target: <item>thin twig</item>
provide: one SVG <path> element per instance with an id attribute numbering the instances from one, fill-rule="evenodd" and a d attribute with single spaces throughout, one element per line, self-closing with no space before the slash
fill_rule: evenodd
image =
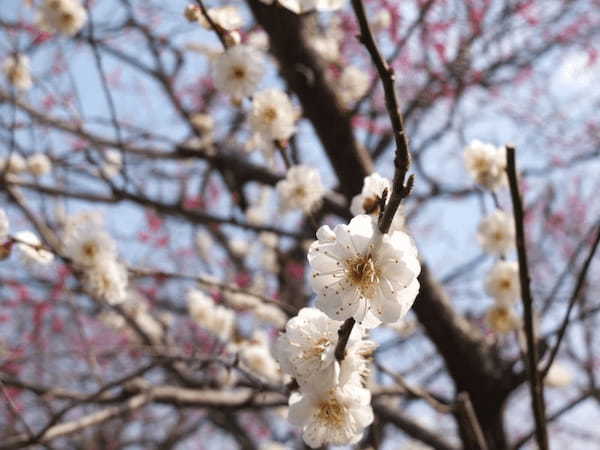
<path id="1" fill-rule="evenodd" d="M 531 292 L 524 227 L 524 213 L 518 185 L 515 157 L 515 149 L 511 146 L 506 146 L 507 171 L 513 208 L 516 234 L 516 239 L 519 267 L 519 274 L 524 315 L 524 328 L 527 344 L 527 367 L 532 405 L 536 427 L 536 437 L 539 449 L 548 450 L 548 437 L 547 433 L 543 387 L 538 369 L 538 352 L 534 329 L 533 298 Z"/>
<path id="2" fill-rule="evenodd" d="M 570 299 L 563 321 L 559 330 L 556 342 L 552 350 L 545 366 L 541 372 L 541 379 L 543 380 L 547 375 L 558 353 L 562 341 L 566 333 L 567 328 L 570 322 L 570 316 L 576 302 L 579 298 L 585 282 L 591 263 L 600 243 L 600 226 L 597 226 L 596 236 L 581 270 L 579 273 L 576 284 Z"/>

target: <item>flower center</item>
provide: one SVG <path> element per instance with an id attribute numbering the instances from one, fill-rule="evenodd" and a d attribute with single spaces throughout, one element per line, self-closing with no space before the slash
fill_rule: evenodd
<path id="1" fill-rule="evenodd" d="M 347 267 L 347 273 L 351 283 L 360 289 L 361 293 L 364 297 L 371 298 L 374 292 L 375 285 L 378 283 L 380 274 L 370 254 L 365 256 L 360 256 L 350 261 Z"/>
<path id="2" fill-rule="evenodd" d="M 264 110 L 262 115 L 265 122 L 270 123 L 274 122 L 277 117 L 277 112 L 273 107 L 269 107 Z"/>
<path id="3" fill-rule="evenodd" d="M 328 348 L 331 344 L 330 340 L 324 337 L 322 337 L 313 343 L 313 345 L 307 350 L 303 352 L 303 359 L 308 359 L 317 358 L 322 360 L 325 358 L 325 354 Z"/>
<path id="4" fill-rule="evenodd" d="M 332 427 L 339 427 L 343 425 L 344 421 L 345 409 L 335 397 L 331 397 L 319 404 L 319 409 L 317 414 L 318 420 L 323 422 L 328 425 Z"/>
<path id="5" fill-rule="evenodd" d="M 375 195 L 370 197 L 365 198 L 365 199 L 362 206 L 366 214 L 375 214 L 379 213 L 379 207 L 380 197 Z"/>
<path id="6" fill-rule="evenodd" d="M 232 70 L 232 78 L 233 78 L 237 80 L 241 80 L 245 78 L 246 74 L 246 72 L 244 68 L 240 66 L 234 66 Z"/>

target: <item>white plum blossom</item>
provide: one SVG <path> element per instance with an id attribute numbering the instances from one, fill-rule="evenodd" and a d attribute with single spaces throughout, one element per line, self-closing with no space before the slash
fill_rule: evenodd
<path id="1" fill-rule="evenodd" d="M 339 9 L 345 4 L 347 0 L 277 0 L 277 3 L 289 10 L 297 14 L 301 14 L 312 10 L 323 11 L 331 11 Z M 261 0 L 261 2 L 269 5 L 274 3 L 274 0 Z"/>
<path id="2" fill-rule="evenodd" d="M 260 29 L 257 29 L 252 31 L 246 36 L 246 40 L 247 44 L 258 49 L 262 51 L 267 51 L 269 47 L 269 39 L 268 35 L 265 31 Z"/>
<path id="3" fill-rule="evenodd" d="M 521 325 L 521 321 L 519 317 L 508 304 L 496 304 L 488 310 L 485 318 L 489 327 L 494 331 L 501 334 L 505 334 L 517 330 Z"/>
<path id="4" fill-rule="evenodd" d="M 354 102 L 358 100 L 366 94 L 369 88 L 370 82 L 370 77 L 366 72 L 354 66 L 346 66 L 343 70 L 335 85 L 338 96 L 340 100 L 345 107 L 350 108 Z"/>
<path id="5" fill-rule="evenodd" d="M 125 266 L 114 259 L 104 259 L 99 261 L 94 265 L 86 268 L 83 274 L 83 285 L 86 291 L 95 298 L 105 301 L 110 304 L 116 304 L 121 303 L 126 300 L 127 296 L 128 278 L 127 270 Z"/>
<path id="6" fill-rule="evenodd" d="M 8 57 L 3 64 L 2 69 L 7 79 L 16 89 L 23 90 L 29 90 L 32 86 L 32 80 L 30 72 L 30 67 L 29 58 L 25 55 L 20 53 Z"/>
<path id="7" fill-rule="evenodd" d="M 35 153 L 27 158 L 26 162 L 29 172 L 34 175 L 40 177 L 48 173 L 52 170 L 52 164 L 49 158 L 43 153 Z"/>
<path id="8" fill-rule="evenodd" d="M 563 364 L 558 361 L 554 361 L 544 379 L 544 383 L 548 386 L 554 388 L 563 388 L 571 384 L 573 380 L 573 375 L 571 371 Z"/>
<path id="9" fill-rule="evenodd" d="M 0 171 L 5 171 L 10 174 L 16 175 L 26 170 L 27 166 L 25 159 L 19 154 L 13 151 L 8 158 L 0 158 Z"/>
<path id="10" fill-rule="evenodd" d="M 188 310 L 191 318 L 197 323 L 221 339 L 225 341 L 229 340 L 233 333 L 235 321 L 235 315 L 233 311 L 221 305 L 217 305 L 212 299 L 202 292 L 197 290 L 192 290 L 187 294 Z"/>
<path id="11" fill-rule="evenodd" d="M 492 144 L 484 143 L 478 140 L 474 140 L 464 149 L 464 159 L 467 170 L 473 178 L 476 183 L 490 190 L 495 190 L 507 182 L 505 170 L 506 166 L 506 152 L 505 147 L 496 147 Z"/>
<path id="12" fill-rule="evenodd" d="M 311 48 L 325 61 L 331 63 L 337 62 L 340 58 L 340 43 L 337 36 L 330 34 L 311 34 L 308 42 Z"/>
<path id="13" fill-rule="evenodd" d="M 504 304 L 513 303 L 519 298 L 520 294 L 519 268 L 517 262 L 511 261 L 501 261 L 496 262 L 486 278 L 485 287 L 488 294 L 498 302 Z"/>
<path id="14" fill-rule="evenodd" d="M 263 53 L 251 46 L 242 44 L 231 47 L 216 58 L 213 65 L 213 77 L 216 88 L 222 92 L 236 99 L 240 100 L 245 97 L 253 95 L 262 79 L 264 72 L 265 59 Z"/>
<path id="15" fill-rule="evenodd" d="M 108 260 L 116 259 L 117 254 L 116 243 L 110 235 L 92 224 L 91 226 L 86 226 L 82 224 L 66 235 L 65 240 L 65 253 L 77 264 L 82 267 L 90 267 Z"/>
<path id="16" fill-rule="evenodd" d="M 0 208 L 0 244 L 2 244 L 6 239 L 7 238 L 10 227 L 8 216 L 4 210 Z"/>
<path id="17" fill-rule="evenodd" d="M 346 347 L 346 354 L 341 369 L 335 359 L 335 350 L 338 340 L 338 330 L 343 322 L 331 319 L 326 314 L 315 308 L 304 308 L 299 311 L 298 315 L 289 320 L 285 328 L 285 332 L 280 335 L 276 343 L 274 350 L 275 357 L 284 372 L 294 377 L 303 390 L 309 390 L 314 389 L 324 384 L 334 385 L 339 381 L 338 376 L 342 381 L 354 375 L 365 376 L 367 372 L 366 362 L 374 350 L 375 344 L 371 341 L 363 339 L 363 332 L 359 325 L 354 325 Z"/>
<path id="18" fill-rule="evenodd" d="M 47 31 L 55 31 L 70 36 L 76 34 L 85 24 L 87 20 L 87 14 L 85 9 L 79 0 L 43 0 L 39 8 L 38 24 Z"/>
<path id="19" fill-rule="evenodd" d="M 198 253 L 200 257 L 206 261 L 210 261 L 210 257 L 213 247 L 213 240 L 209 232 L 205 230 L 200 230 L 196 233 L 195 242 L 195 246 Z"/>
<path id="20" fill-rule="evenodd" d="M 264 332 L 254 331 L 251 341 L 244 341 L 240 346 L 238 353 L 242 366 L 254 374 L 258 375 L 265 378 L 270 381 L 275 381 L 279 379 L 281 375 L 279 366 L 273 357 L 270 350 L 268 338 Z"/>
<path id="21" fill-rule="evenodd" d="M 384 191 L 388 189 L 388 200 L 391 193 L 391 182 L 387 178 L 383 177 L 376 172 L 364 178 L 363 187 L 361 193 L 353 197 L 350 210 L 353 215 L 368 214 L 376 221 L 380 212 L 380 204 Z M 400 206 L 395 213 L 391 228 L 392 231 L 402 229 L 404 225 L 404 215 L 402 206 Z"/>
<path id="22" fill-rule="evenodd" d="M 207 12 L 213 22 L 224 30 L 229 31 L 236 30 L 242 27 L 244 24 L 242 17 L 237 7 L 232 5 L 225 5 L 225 6 L 209 8 Z M 197 19 L 196 19 L 200 25 L 209 30 L 212 29 L 209 23 L 200 10 Z"/>
<path id="23" fill-rule="evenodd" d="M 484 250 L 493 255 L 502 255 L 507 253 L 515 244 L 515 231 L 513 217 L 501 210 L 497 209 L 482 220 L 478 227 L 478 231 L 477 236 L 480 244 Z"/>
<path id="24" fill-rule="evenodd" d="M 101 167 L 101 171 L 102 175 L 108 178 L 112 178 L 117 175 L 120 171 L 123 165 L 122 154 L 116 150 L 111 149 L 104 152 L 104 162 Z"/>
<path id="25" fill-rule="evenodd" d="M 38 236 L 29 230 L 17 232 L 14 236 L 15 240 L 18 242 L 17 247 L 25 264 L 31 264 L 48 265 L 54 260 L 54 254 L 43 248 L 41 241 Z"/>
<path id="26" fill-rule="evenodd" d="M 302 165 L 298 165 L 290 168 L 287 173 L 285 179 L 278 182 L 276 187 L 282 201 L 284 209 L 302 209 L 306 214 L 315 209 L 320 203 L 325 192 L 319 173 L 316 169 Z"/>
<path id="27" fill-rule="evenodd" d="M 286 314 L 279 308 L 274 305 L 265 303 L 261 303 L 255 306 L 253 311 L 256 317 L 260 320 L 264 322 L 279 328 L 283 327 L 285 325 L 287 318 Z"/>
<path id="28" fill-rule="evenodd" d="M 383 31 L 387 29 L 391 26 L 392 18 L 390 12 L 386 9 L 380 9 L 373 17 L 370 21 L 371 28 L 375 33 Z"/>
<path id="29" fill-rule="evenodd" d="M 252 109 L 249 120 L 253 130 L 267 140 L 287 140 L 294 134 L 295 130 L 296 110 L 287 94 L 279 89 L 268 89 L 257 93 L 253 96 Z"/>
<path id="30" fill-rule="evenodd" d="M 319 390 L 294 393 L 290 396 L 288 418 L 290 423 L 301 428 L 303 438 L 306 444 L 312 448 L 317 448 L 325 444 L 338 445 L 354 444 L 361 439 L 364 429 L 373 422 L 373 413 L 370 403 L 371 395 L 369 391 L 357 383 L 349 382 L 344 384 Z"/>
<path id="31" fill-rule="evenodd" d="M 332 230 L 328 227 L 323 229 L 317 234 L 318 240 L 311 245 L 308 254 L 308 261 L 313 270 L 310 282 L 317 295 L 316 306 L 333 319 L 342 320 L 353 317 L 360 323 L 367 317 L 368 312 L 372 313 L 376 319 L 384 323 L 396 322 L 405 316 L 415 300 L 419 287 L 417 277 L 420 272 L 420 264 L 417 257 L 417 251 L 410 237 L 401 230 L 381 235 L 369 215 L 359 215 L 352 219 L 348 225 L 342 224 L 338 225 Z"/>

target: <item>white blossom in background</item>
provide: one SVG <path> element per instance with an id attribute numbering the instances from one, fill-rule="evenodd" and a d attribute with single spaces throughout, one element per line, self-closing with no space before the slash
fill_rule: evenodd
<path id="1" fill-rule="evenodd" d="M 323 11 L 331 11 L 339 9 L 344 6 L 347 0 L 277 0 L 277 3 L 289 10 L 297 14 L 301 14 L 312 10 Z M 261 2 L 269 5 L 274 3 L 274 0 L 260 0 Z"/>
<path id="2" fill-rule="evenodd" d="M 269 48 L 269 39 L 268 35 L 265 31 L 260 29 L 256 29 L 247 34 L 246 39 L 246 43 L 251 46 L 261 51 L 266 52 Z"/>
<path id="3" fill-rule="evenodd" d="M 256 317 L 260 320 L 266 323 L 281 329 L 286 323 L 287 319 L 287 315 L 278 307 L 274 305 L 265 303 L 260 303 L 255 307 L 253 311 Z"/>
<path id="4" fill-rule="evenodd" d="M 370 77 L 366 72 L 354 66 L 346 66 L 343 70 L 339 78 L 335 83 L 336 91 L 341 102 L 346 108 L 350 108 L 353 104 L 367 93 L 370 85 Z"/>
<path id="5" fill-rule="evenodd" d="M 263 443 L 260 445 L 259 450 L 285 450 L 289 449 L 285 445 L 278 442 L 272 441 L 268 441 L 270 442 Z"/>
<path id="6" fill-rule="evenodd" d="M 389 29 L 391 25 L 392 19 L 390 12 L 386 9 L 380 9 L 377 13 L 373 15 L 372 19 L 370 21 L 370 25 L 373 32 L 376 33 Z"/>
<path id="7" fill-rule="evenodd" d="M 514 331 L 520 328 L 521 324 L 520 316 L 512 309 L 510 305 L 502 304 L 496 304 L 488 310 L 485 318 L 488 325 L 495 332 L 502 334 L 506 334 Z"/>
<path id="8" fill-rule="evenodd" d="M 498 261 L 492 268 L 487 276 L 485 284 L 485 288 L 488 294 L 500 303 L 506 304 L 515 302 L 520 296 L 519 268 L 517 262 L 509 261 Z"/>
<path id="9" fill-rule="evenodd" d="M 85 24 L 87 20 L 87 14 L 85 9 L 79 0 L 43 0 L 39 8 L 38 23 L 43 30 L 59 32 L 66 35 L 71 36 L 77 33 Z"/>
<path id="10" fill-rule="evenodd" d="M 240 100 L 255 93 L 263 77 L 264 73 L 265 58 L 262 52 L 248 45 L 241 45 L 232 46 L 215 59 L 213 65 L 213 78 L 216 88 L 223 93 L 229 95 L 235 99 Z"/>
<path id="11" fill-rule="evenodd" d="M 259 239 L 262 244 L 266 246 L 271 248 L 275 248 L 277 247 L 279 242 L 279 238 L 277 234 L 276 233 L 268 232 L 261 232 L 259 235 Z"/>
<path id="12" fill-rule="evenodd" d="M 20 253 L 22 259 L 25 264 L 31 264 L 48 265 L 53 261 L 54 257 L 53 253 L 43 248 L 40 238 L 35 234 L 28 230 L 21 231 L 14 234 L 14 238 L 18 242 L 17 247 Z"/>
<path id="13" fill-rule="evenodd" d="M 254 331 L 251 341 L 244 341 L 240 346 L 238 353 L 243 368 L 247 369 L 254 374 L 264 378 L 271 382 L 277 381 L 281 375 L 279 366 L 273 357 L 270 350 L 268 337 L 263 331 Z"/>
<path id="14" fill-rule="evenodd" d="M 361 193 L 353 197 L 350 208 L 352 215 L 369 214 L 375 220 L 377 220 L 380 212 L 380 203 L 384 191 L 388 189 L 388 200 L 391 193 L 391 182 L 386 178 L 381 176 L 376 172 L 364 178 L 363 187 Z M 402 204 L 395 213 L 391 228 L 391 231 L 400 230 L 404 227 L 405 222 Z"/>
<path id="15" fill-rule="evenodd" d="M 545 378 L 544 377 L 544 382 L 547 386 L 555 388 L 562 388 L 566 387 L 572 383 L 573 379 L 573 375 L 571 371 L 563 364 L 556 360 L 551 366 Z"/>
<path id="16" fill-rule="evenodd" d="M 27 167 L 26 160 L 19 154 L 13 151 L 8 158 L 0 158 L 0 171 L 5 171 L 10 174 L 16 175 L 25 171 Z"/>
<path id="17" fill-rule="evenodd" d="M 282 203 L 284 209 L 300 209 L 306 213 L 309 213 L 319 206 L 325 191 L 319 173 L 316 169 L 302 165 L 298 165 L 290 168 L 287 173 L 285 179 L 278 182 L 276 188 L 281 199 Z"/>
<path id="18" fill-rule="evenodd" d="M 248 240 L 241 238 L 236 238 L 229 241 L 229 246 L 232 253 L 236 256 L 240 258 L 244 257 L 248 254 L 250 246 Z"/>
<path id="19" fill-rule="evenodd" d="M 114 259 L 106 259 L 98 261 L 95 265 L 86 268 L 83 273 L 83 284 L 84 288 L 91 296 L 104 301 L 110 304 L 119 304 L 126 300 L 127 296 L 128 278 L 127 270 L 125 266 Z"/>
<path id="20" fill-rule="evenodd" d="M 507 182 L 505 170 L 506 166 L 506 152 L 505 147 L 496 147 L 492 144 L 484 143 L 478 140 L 474 140 L 464 149 L 464 159 L 467 170 L 473 178 L 476 183 L 490 190 L 495 190 Z"/>
<path id="21" fill-rule="evenodd" d="M 190 122 L 198 132 L 200 136 L 198 143 L 198 147 L 201 149 L 205 149 L 213 143 L 214 139 L 214 130 L 215 126 L 213 117 L 211 115 L 203 113 L 196 113 L 191 117 Z"/>
<path id="22" fill-rule="evenodd" d="M 262 303 L 257 297 L 248 293 L 242 292 L 225 291 L 225 299 L 228 305 L 238 310 L 249 310 L 255 308 Z"/>
<path id="23" fill-rule="evenodd" d="M 484 250 L 493 255 L 501 255 L 505 254 L 515 246 L 515 234 L 514 221 L 512 215 L 508 214 L 498 208 L 482 220 L 478 227 L 477 239 Z"/>
<path id="24" fill-rule="evenodd" d="M 221 305 L 215 304 L 212 298 L 197 290 L 192 290 L 187 294 L 188 310 L 191 318 L 197 323 L 221 339 L 225 341 L 229 340 L 233 334 L 235 322 L 235 315 L 233 311 Z"/>
<path id="25" fill-rule="evenodd" d="M 352 219 L 348 225 L 342 224 L 338 225 L 332 230 L 328 227 L 317 234 L 318 240 L 311 245 L 308 254 L 308 260 L 313 272 L 310 281 L 317 294 L 316 306 L 333 319 L 342 320 L 353 317 L 360 323 L 366 318 L 369 311 L 378 320 L 384 323 L 396 322 L 406 314 L 414 302 L 419 289 L 418 275 L 421 269 L 417 256 L 417 250 L 410 237 L 402 231 L 381 235 L 371 217 L 366 215 L 359 215 Z"/>
<path id="26" fill-rule="evenodd" d="M 38 177 L 40 177 L 48 173 L 52 170 L 52 164 L 49 158 L 43 153 L 35 153 L 27 158 L 26 162 L 29 172 Z"/>
<path id="27" fill-rule="evenodd" d="M 120 171 L 123 165 L 122 154 L 116 150 L 111 149 L 104 152 L 104 162 L 101 167 L 101 172 L 104 176 L 108 178 L 112 178 L 117 175 Z"/>
<path id="28" fill-rule="evenodd" d="M 252 109 L 249 118 L 250 124 L 254 132 L 260 134 L 265 140 L 287 140 L 295 133 L 295 122 L 297 113 L 290 99 L 285 92 L 279 89 L 269 89 L 257 93 L 253 96 Z"/>
<path id="29" fill-rule="evenodd" d="M 268 209 L 269 209 L 271 203 L 272 189 L 268 188 L 262 188 L 255 202 L 254 202 L 247 208 L 245 212 L 248 223 L 255 225 L 264 225 L 267 221 L 269 217 Z"/>
<path id="30" fill-rule="evenodd" d="M 316 308 L 302 308 L 298 314 L 287 322 L 284 333 L 279 336 L 274 349 L 275 357 L 284 372 L 294 377 L 303 390 L 315 389 L 324 384 L 335 385 L 342 370 L 342 381 L 353 375 L 363 376 L 367 371 L 367 362 L 375 348 L 375 344 L 371 341 L 363 339 L 363 332 L 359 325 L 354 325 L 346 347 L 346 356 L 342 363 L 342 367 L 336 362 L 334 353 L 338 340 L 338 331 L 342 322 L 331 319 L 325 314 Z"/>
<path id="31" fill-rule="evenodd" d="M 110 235 L 92 224 L 91 226 L 80 225 L 69 233 L 65 235 L 65 254 L 73 260 L 78 265 L 82 267 L 89 267 L 94 265 L 103 263 L 104 261 L 116 259 L 117 253 L 116 243 Z"/>
<path id="32" fill-rule="evenodd" d="M 224 30 L 229 31 L 237 30 L 243 26 L 244 22 L 238 8 L 232 5 L 225 5 L 225 6 L 209 8 L 207 12 L 213 22 Z M 201 12 L 200 13 L 197 19 L 196 19 L 201 26 L 208 30 L 212 29 L 209 23 Z"/>
<path id="33" fill-rule="evenodd" d="M 0 209 L 0 244 L 5 242 L 6 238 L 7 239 L 10 226 L 8 217 L 5 211 L 1 208 Z"/>
<path id="34" fill-rule="evenodd" d="M 361 439 L 364 429 L 373 422 L 373 413 L 370 403 L 371 396 L 370 391 L 364 388 L 359 383 L 349 382 L 344 384 L 331 387 L 322 387 L 317 390 L 294 393 L 290 396 L 288 418 L 290 423 L 301 428 L 303 438 L 306 444 L 312 448 L 317 448 L 325 444 L 338 445 L 354 444 Z"/>
<path id="35" fill-rule="evenodd" d="M 198 253 L 201 258 L 206 261 L 210 261 L 211 256 L 213 247 L 213 239 L 209 232 L 205 230 L 200 230 L 196 233 L 195 240 L 195 246 Z"/>
<path id="36" fill-rule="evenodd" d="M 2 69 L 7 79 L 16 89 L 23 90 L 29 90 L 33 84 L 30 72 L 30 65 L 29 58 L 23 54 L 15 54 L 17 55 L 10 56 L 4 61 Z"/>
<path id="37" fill-rule="evenodd" d="M 311 34 L 308 41 L 311 48 L 326 62 L 333 63 L 337 62 L 341 58 L 340 46 L 340 42 L 336 35 L 329 34 Z"/>

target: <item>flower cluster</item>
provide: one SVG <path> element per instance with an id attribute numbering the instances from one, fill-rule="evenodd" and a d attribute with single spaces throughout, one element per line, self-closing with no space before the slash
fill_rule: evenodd
<path id="1" fill-rule="evenodd" d="M 116 243 L 109 234 L 102 229 L 101 220 L 95 216 L 83 214 L 71 217 L 68 221 L 65 228 L 64 245 L 65 255 L 71 259 L 76 268 L 82 272 L 83 285 L 86 291 L 94 297 L 110 304 L 122 303 L 127 298 L 128 277 L 127 268 L 118 259 Z"/>
<path id="2" fill-rule="evenodd" d="M 519 328 L 521 324 L 520 318 L 512 308 L 520 294 L 519 269 L 517 262 L 506 260 L 507 255 L 515 247 L 515 229 L 513 216 L 500 209 L 496 209 L 479 223 L 477 233 L 477 238 L 484 251 L 499 258 L 487 275 L 485 282 L 485 291 L 494 299 L 494 304 L 488 311 L 486 315 L 486 322 L 493 331 L 502 334 L 506 334 Z M 505 147 L 497 147 L 474 139 L 464 151 L 465 164 L 470 174 L 479 185 L 491 191 L 495 191 L 506 184 L 506 152 Z"/>
<path id="3" fill-rule="evenodd" d="M 382 191 L 389 187 L 389 182 L 376 174 L 366 179 L 363 191 L 353 202 L 353 212 L 361 212 L 347 224 L 341 224 L 332 229 L 326 225 L 317 229 L 317 240 L 309 246 L 308 261 L 313 271 L 310 282 L 317 295 L 315 308 L 305 308 L 288 321 L 276 344 L 275 355 L 283 371 L 295 380 L 299 388 L 289 399 L 289 422 L 302 428 L 304 441 L 312 448 L 326 444 L 341 445 L 356 443 L 373 419 L 369 390 L 365 386 L 369 371 L 369 360 L 375 348 L 375 343 L 367 339 L 368 330 L 380 324 L 397 322 L 405 316 L 415 299 L 419 289 L 418 275 L 420 270 L 416 247 L 406 232 L 396 229 L 383 234 L 377 227 L 377 218 L 372 209 L 380 207 Z M 351 324 L 346 344 L 342 350 L 337 349 L 340 329 Z M 354 321 L 343 323 L 352 317 Z"/>
<path id="4" fill-rule="evenodd" d="M 17 175 L 26 172 L 34 176 L 40 177 L 48 173 L 52 170 L 52 161 L 43 153 L 36 153 L 31 155 L 26 158 L 15 152 L 14 152 L 7 158 L 0 157 L 0 171 L 6 170 L 8 174 Z"/>
<path id="5" fill-rule="evenodd" d="M 373 421 L 373 415 L 370 405 L 370 392 L 363 385 L 368 372 L 368 361 L 375 347 L 374 342 L 363 339 L 363 331 L 360 326 L 355 326 L 351 333 L 346 349 L 346 355 L 340 364 L 335 358 L 335 351 L 338 341 L 338 330 L 342 322 L 330 319 L 327 315 L 315 308 L 303 308 L 296 316 L 288 321 L 284 332 L 278 339 L 275 349 L 275 356 L 284 372 L 294 377 L 301 389 L 290 397 L 288 420 L 303 430 L 303 438 L 308 445 L 315 448 L 324 444 L 343 445 L 357 442 L 361 437 L 364 429 Z"/>
<path id="6" fill-rule="evenodd" d="M 191 317 L 196 323 L 224 341 L 229 340 L 233 334 L 235 322 L 235 315 L 232 310 L 222 305 L 217 305 L 212 298 L 200 291 L 195 289 L 188 292 L 187 296 L 188 310 Z"/>

